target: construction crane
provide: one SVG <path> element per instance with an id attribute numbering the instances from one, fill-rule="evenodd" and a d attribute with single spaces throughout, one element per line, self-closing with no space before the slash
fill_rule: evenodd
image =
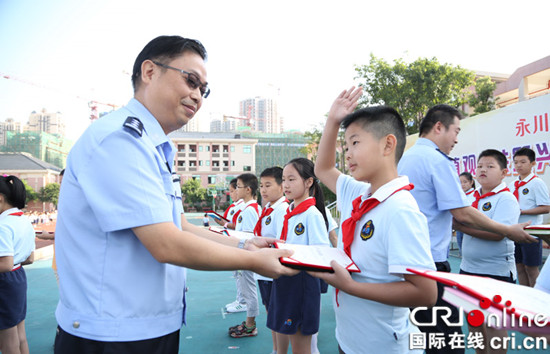
<path id="1" fill-rule="evenodd" d="M 89 117 L 92 122 L 99 118 L 98 107 L 99 105 L 111 107 L 111 111 L 116 109 L 121 106 L 115 104 L 109 103 L 105 103 L 94 100 L 90 100 L 86 98 L 79 95 L 73 97 L 81 100 L 88 101 L 88 106 L 90 109 L 90 117 Z M 71 96 L 74 95 L 58 89 L 56 89 L 39 84 L 33 82 L 16 76 L 1 72 L 0 73 L 0 77 L 4 79 L 13 80 L 33 86 L 43 89 L 60 93 Z"/>

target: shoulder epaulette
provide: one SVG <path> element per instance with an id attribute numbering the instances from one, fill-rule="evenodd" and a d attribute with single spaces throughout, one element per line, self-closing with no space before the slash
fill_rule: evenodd
<path id="1" fill-rule="evenodd" d="M 130 129 L 135 132 L 141 137 L 143 133 L 144 128 L 143 124 L 138 118 L 134 117 L 128 116 L 123 125 L 126 128 Z"/>

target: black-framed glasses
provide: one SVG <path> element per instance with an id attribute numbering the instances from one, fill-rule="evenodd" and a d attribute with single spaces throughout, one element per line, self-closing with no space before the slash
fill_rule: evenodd
<path id="1" fill-rule="evenodd" d="M 157 65 L 169 69 L 176 70 L 182 74 L 186 75 L 186 82 L 189 87 L 193 90 L 199 88 L 202 97 L 207 98 L 211 91 L 207 84 L 203 84 L 200 79 L 196 74 L 180 69 L 162 63 L 155 61 L 151 61 Z"/>

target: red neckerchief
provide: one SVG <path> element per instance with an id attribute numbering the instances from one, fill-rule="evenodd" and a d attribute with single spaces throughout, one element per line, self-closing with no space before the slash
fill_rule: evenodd
<path id="1" fill-rule="evenodd" d="M 261 236 L 261 231 L 262 227 L 261 225 L 263 218 L 268 216 L 272 213 L 274 209 L 270 206 L 268 207 L 263 209 L 258 221 L 256 225 L 255 224 L 254 232 L 255 236 Z M 280 203 L 289 203 L 289 202 L 286 198 Z M 277 204 L 277 203 L 278 202 L 274 203 Z"/>
<path id="2" fill-rule="evenodd" d="M 286 241 L 287 237 L 288 229 L 288 223 L 290 218 L 294 216 L 304 212 L 312 206 L 316 205 L 316 198 L 308 198 L 302 202 L 291 211 L 290 210 L 290 205 L 287 209 L 287 211 L 284 217 L 284 222 L 281 234 L 280 239 Z"/>
<path id="3" fill-rule="evenodd" d="M 469 195 L 475 192 L 475 189 L 472 189 L 471 191 L 464 193 L 467 195 Z"/>
<path id="4" fill-rule="evenodd" d="M 231 208 L 235 206 L 235 203 L 232 203 L 225 211 L 223 216 L 224 218 L 224 219 L 228 220 L 227 217 Z"/>
<path id="5" fill-rule="evenodd" d="M 20 211 L 19 212 L 15 212 L 7 215 L 19 216 L 22 216 L 24 213 Z"/>
<path id="6" fill-rule="evenodd" d="M 507 187 L 497 192 L 489 192 L 482 195 L 481 196 L 479 192 L 477 189 L 474 193 L 475 200 L 472 204 L 472 208 L 473 207 L 477 209 L 480 200 L 490 196 L 492 196 L 504 191 L 509 191 L 509 189 Z"/>
<path id="7" fill-rule="evenodd" d="M 353 206 L 350 218 L 346 219 L 342 224 L 342 230 L 344 249 L 345 253 L 351 258 L 351 246 L 353 242 L 355 234 L 356 225 L 363 215 L 364 215 L 381 203 L 378 199 L 372 197 L 367 199 L 362 203 L 362 195 L 353 200 L 352 205 Z M 392 196 L 394 194 L 402 190 L 411 190 L 414 188 L 414 184 L 409 184 L 396 190 L 388 196 L 385 200 Z M 339 289 L 336 289 L 335 293 L 337 306 L 339 307 L 338 298 Z"/>
<path id="8" fill-rule="evenodd" d="M 254 231 L 254 235 L 257 236 L 261 236 L 262 222 L 263 218 L 269 216 L 274 210 L 273 208 L 269 207 L 263 209 L 261 214 L 255 226 Z"/>
<path id="9" fill-rule="evenodd" d="M 344 249 L 345 253 L 351 258 L 351 245 L 353 241 L 355 233 L 356 224 L 361 218 L 366 213 L 374 208 L 381 203 L 380 201 L 375 198 L 368 198 L 361 204 L 362 198 L 363 197 L 359 196 L 352 203 L 353 208 L 351 213 L 351 217 L 345 220 L 342 224 L 342 230 Z M 413 184 L 409 184 L 396 190 L 388 196 L 388 198 L 399 191 L 404 190 L 411 190 L 415 187 Z"/>
<path id="10" fill-rule="evenodd" d="M 537 177 L 535 174 L 532 178 L 527 181 L 516 180 L 514 183 L 515 190 L 514 190 L 513 194 L 519 202 L 519 188 L 520 188 L 525 185 L 533 179 Z"/>

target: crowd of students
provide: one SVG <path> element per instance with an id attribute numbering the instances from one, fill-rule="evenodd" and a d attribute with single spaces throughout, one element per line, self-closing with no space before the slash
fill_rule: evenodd
<path id="1" fill-rule="evenodd" d="M 274 167 L 261 172 L 259 186 L 264 208 L 257 203 L 258 177 L 249 173 L 241 174 L 230 188 L 234 205 L 225 212 L 225 228 L 255 234 L 253 238 L 227 237 L 187 222 L 183 209 L 179 177 L 172 172 L 175 150 L 166 135 L 189 122 L 210 92 L 206 80 L 206 51 L 200 42 L 177 36 L 159 36 L 147 44 L 136 58 L 132 75 L 135 96 L 129 103 L 90 126 L 70 151 L 59 201 L 59 216 L 55 235 L 60 297 L 56 313 L 55 353 L 178 353 L 180 329 L 185 320 L 186 267 L 203 270 L 236 270 L 237 300 L 227 306 L 228 311 L 246 308 L 246 320 L 228 329 L 233 338 L 256 336 L 258 311 L 257 286 L 268 314 L 266 325 L 272 332 L 275 352 L 315 353 L 315 334 L 319 331 L 320 297 L 327 283 L 334 287 L 335 334 L 340 353 L 395 353 L 418 352 L 410 349 L 410 333 L 443 333 L 447 338 L 460 333 L 460 328 L 448 326 L 454 319 L 431 318 L 432 311 L 416 311 L 417 318 L 436 325 L 415 327 L 410 320 L 410 308 L 438 305 L 456 309 L 442 299 L 443 286 L 407 269 L 450 271 L 448 256 L 453 228 L 463 233 L 461 272 L 512 282 L 516 280 L 548 292 L 550 281 L 549 265 L 545 265 L 540 276 L 540 241 L 526 233 L 524 217 L 537 224 L 550 209 L 547 189 L 531 172 L 535 157 L 528 151 L 516 151 L 513 160 L 520 178 L 507 188 L 501 181 L 506 174 L 506 160 L 496 149 L 481 152 L 475 175 L 480 186 L 474 193 L 473 202 L 466 197 L 450 155 L 460 129 L 461 112 L 450 106 L 438 105 L 428 110 L 420 125 L 420 136 L 415 145 L 405 152 L 406 132 L 402 117 L 391 107 L 378 106 L 355 110 L 362 93 L 360 87 L 343 91 L 331 106 L 319 145 L 316 165 L 304 157 L 291 160 L 282 169 Z M 21 216 L 25 198 L 18 179 L 9 175 L 0 181 L 0 352 L 28 352 L 24 327 L 26 304 L 26 280 L 21 265 L 32 261 L 32 247 L 26 243 L 34 234 L 30 220 Z M 279 258 L 291 256 L 291 251 L 271 247 L 276 240 L 304 245 L 337 246 L 353 259 L 361 272 L 352 274 L 333 261 L 333 273 L 294 270 L 281 264 Z M 319 182 L 335 193 L 342 224 L 336 241 L 329 236 L 330 225 Z M 340 127 L 345 130 L 346 154 L 350 175 L 345 175 L 335 168 L 335 152 Z M 426 353 L 464 353 L 464 349 L 447 346 L 442 349 L 426 348 Z M 487 330 L 486 336 L 504 336 Z"/>

